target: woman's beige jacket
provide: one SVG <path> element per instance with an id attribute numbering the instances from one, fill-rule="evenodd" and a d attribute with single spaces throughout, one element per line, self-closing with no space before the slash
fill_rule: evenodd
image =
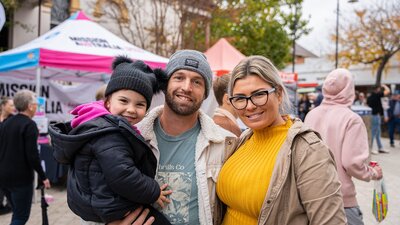
<path id="1" fill-rule="evenodd" d="M 263 225 L 323 225 L 327 224 L 336 225 L 346 224 L 346 217 L 344 211 L 342 196 L 340 190 L 341 184 L 339 180 L 333 156 L 328 148 L 320 139 L 319 134 L 308 128 L 298 119 L 294 119 L 292 127 L 289 129 L 287 137 L 278 154 L 266 197 L 262 206 L 260 215 L 258 219 L 258 224 Z M 244 143 L 252 134 L 252 130 L 246 130 L 236 142 L 227 149 L 227 155 L 226 159 Z M 214 224 L 220 224 L 223 218 L 224 210 L 225 206 L 220 202 L 217 203 L 214 218 Z"/>

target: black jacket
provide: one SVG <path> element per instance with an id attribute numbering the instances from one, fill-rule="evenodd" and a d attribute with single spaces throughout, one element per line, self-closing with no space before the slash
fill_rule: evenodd
<path id="1" fill-rule="evenodd" d="M 77 127 L 72 129 L 69 123 L 61 123 L 50 126 L 49 131 L 54 149 L 54 156 L 59 163 L 70 164 L 67 193 L 68 205 L 72 211 L 86 221 L 109 222 L 123 218 L 127 212 L 136 208 L 140 205 L 154 203 L 160 195 L 160 188 L 157 182 L 153 179 L 156 171 L 157 160 L 144 140 L 131 126 L 124 118 L 106 115 L 81 124 Z"/>
<path id="2" fill-rule="evenodd" d="M 33 182 L 35 170 L 38 174 L 40 179 L 45 180 L 46 176 L 42 168 L 39 155 L 37 142 L 39 133 L 35 122 L 27 116 L 22 114 L 17 114 L 17 115 L 10 117 L 0 124 L 0 187 L 19 187 L 34 183 Z"/>
<path id="3" fill-rule="evenodd" d="M 371 94 L 367 99 L 367 104 L 372 110 L 372 115 L 384 115 L 383 110 L 382 104 L 381 102 L 381 98 L 384 97 L 384 93 L 382 91 L 380 92 L 375 92 L 371 93 Z"/>

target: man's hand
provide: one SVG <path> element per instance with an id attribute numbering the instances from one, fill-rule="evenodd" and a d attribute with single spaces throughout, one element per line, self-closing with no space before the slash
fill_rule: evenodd
<path id="1" fill-rule="evenodd" d="M 110 225 L 149 225 L 153 224 L 154 220 L 155 220 L 154 217 L 151 217 L 145 221 L 147 216 L 149 212 L 149 209 L 145 209 L 142 213 L 142 207 L 140 207 L 135 210 L 127 215 L 123 220 L 114 221 L 110 223 L 107 224 Z"/>

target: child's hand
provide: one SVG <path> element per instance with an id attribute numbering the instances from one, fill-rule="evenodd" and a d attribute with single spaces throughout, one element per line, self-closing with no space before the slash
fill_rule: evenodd
<path id="1" fill-rule="evenodd" d="M 159 188 L 161 189 L 160 196 L 156 202 L 161 208 L 163 208 L 165 207 L 165 203 L 170 203 L 171 201 L 168 197 L 172 192 L 172 190 L 166 190 L 168 186 L 168 184 L 164 184 Z"/>

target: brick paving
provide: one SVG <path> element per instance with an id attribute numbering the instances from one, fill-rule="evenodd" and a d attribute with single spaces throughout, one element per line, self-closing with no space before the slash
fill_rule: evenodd
<path id="1" fill-rule="evenodd" d="M 400 225 L 400 162 L 400 142 L 396 140 L 396 148 L 389 148 L 389 139 L 383 138 L 382 140 L 386 148 L 392 151 L 388 154 L 371 155 L 372 159 L 378 161 L 382 166 L 389 199 L 389 208 L 387 218 L 379 225 Z M 50 203 L 48 210 L 49 224 L 52 225 L 69 225 L 80 224 L 80 219 L 69 210 L 66 201 L 66 191 L 65 187 L 56 186 L 51 189 L 46 191 L 46 193 L 54 197 L 54 201 Z M 364 221 L 365 225 L 373 225 L 378 224 L 375 220 L 371 212 L 372 200 L 372 194 L 373 182 L 369 182 L 369 183 L 356 180 L 357 196 L 361 209 L 364 214 Z M 42 225 L 40 202 L 33 204 L 30 218 L 27 224 L 30 225 Z M 10 214 L 0 216 L 0 225 L 8 225 L 12 214 Z"/>
<path id="2" fill-rule="evenodd" d="M 71 225 L 80 224 L 80 218 L 70 211 L 67 205 L 66 188 L 61 186 L 55 186 L 50 189 L 46 190 L 46 194 L 53 196 L 54 200 L 50 203 L 48 209 L 47 207 L 49 224 L 52 225 Z M 26 225 L 42 225 L 42 220 L 40 198 L 40 192 L 37 192 L 38 196 L 36 203 L 33 203 L 30 217 Z M 9 214 L 0 216 L 0 225 L 6 225 L 10 224 L 11 218 L 11 214 Z"/>

